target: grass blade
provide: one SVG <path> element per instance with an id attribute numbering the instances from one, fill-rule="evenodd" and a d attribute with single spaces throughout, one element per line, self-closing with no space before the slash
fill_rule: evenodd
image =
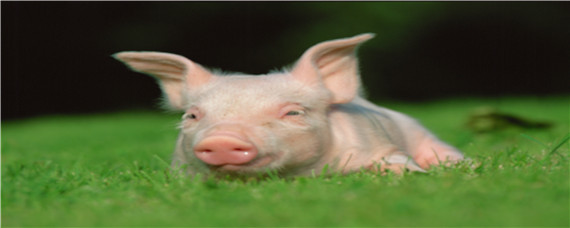
<path id="1" fill-rule="evenodd" d="M 170 169 L 170 164 L 169 164 L 157 155 L 155 154 L 152 156 L 159 161 L 160 161 L 160 164 L 166 169 Z"/>
<path id="2" fill-rule="evenodd" d="M 568 134 L 559 142 L 551 149 L 550 154 L 556 153 L 557 150 L 564 144 L 570 140 L 570 134 Z"/>
<path id="3" fill-rule="evenodd" d="M 521 133 L 521 137 L 522 136 L 534 142 L 536 142 L 536 143 L 541 145 L 546 148 L 547 147 L 549 147 L 546 144 L 528 135 Z"/>

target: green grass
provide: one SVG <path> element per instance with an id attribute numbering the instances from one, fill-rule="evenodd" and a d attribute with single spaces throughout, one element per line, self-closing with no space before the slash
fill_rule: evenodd
<path id="1" fill-rule="evenodd" d="M 318 177 L 304 177 L 287 180 L 276 177 L 256 181 L 214 180 L 201 181 L 197 179 L 177 176 L 168 172 L 168 165 L 177 134 L 175 126 L 180 116 L 153 112 L 136 112 L 75 116 L 54 116 L 2 123 L 2 225 L 7 226 L 562 226 L 569 227 L 569 145 L 566 138 L 569 131 L 569 97 L 529 98 L 512 97 L 496 99 L 462 99 L 415 103 L 387 102 L 382 105 L 413 115 L 442 138 L 465 152 L 473 161 L 448 168 L 436 167 L 427 173 L 407 173 L 402 176 L 388 174 L 383 176 L 365 172 L 344 176 Z M 472 133 L 464 124 L 471 110 L 481 106 L 492 106 L 526 118 L 550 121 L 555 125 L 549 129 L 525 129 L 513 128 L 481 134 Z"/>

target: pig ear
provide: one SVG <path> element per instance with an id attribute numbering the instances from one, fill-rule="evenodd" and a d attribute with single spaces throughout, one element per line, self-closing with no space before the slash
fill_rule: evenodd
<path id="1" fill-rule="evenodd" d="M 180 110 L 184 109 L 187 101 L 185 95 L 187 89 L 191 90 L 209 81 L 213 76 L 210 72 L 193 62 L 182 56 L 167 53 L 153 52 L 121 52 L 113 55 L 114 58 L 124 63 L 134 71 L 150 75 L 156 78 L 161 86 L 163 93 L 167 96 L 169 107 Z"/>
<path id="2" fill-rule="evenodd" d="M 332 103 L 345 103 L 349 102 L 357 95 L 360 85 L 360 80 L 356 52 L 358 45 L 374 37 L 374 34 L 368 33 L 349 38 L 333 40 L 320 43 L 310 48 L 304 53 L 291 72 L 295 78 L 305 83 L 312 84 L 322 82 L 328 90 L 332 91 L 333 97 Z"/>

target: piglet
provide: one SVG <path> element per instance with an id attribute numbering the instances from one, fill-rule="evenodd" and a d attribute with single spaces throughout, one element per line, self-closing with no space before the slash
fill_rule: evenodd
<path id="1" fill-rule="evenodd" d="M 183 167 L 191 175 L 199 173 L 206 175 L 232 175 L 246 177 L 257 176 L 268 171 L 274 172 L 284 177 L 318 174 L 327 166 L 328 171 L 339 173 L 348 173 L 365 169 L 376 171 L 391 170 L 397 172 L 404 170 L 423 171 L 433 165 L 456 162 L 463 159 L 462 153 L 441 141 L 413 119 L 401 113 L 375 105 L 360 96 L 361 85 L 356 54 L 357 46 L 375 36 L 371 34 L 362 34 L 354 37 L 322 42 L 308 49 L 290 69 L 263 75 L 213 72 L 184 57 L 174 54 L 155 52 L 120 52 L 113 56 L 135 71 L 155 77 L 160 85 L 170 108 L 184 112 L 172 164 L 174 168 Z"/>

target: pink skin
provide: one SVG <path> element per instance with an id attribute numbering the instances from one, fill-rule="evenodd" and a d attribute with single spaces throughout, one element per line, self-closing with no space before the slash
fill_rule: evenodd
<path id="1" fill-rule="evenodd" d="M 283 72 L 256 76 L 237 74 L 229 76 L 220 76 L 181 56 L 167 53 L 151 52 L 122 52 L 113 56 L 138 72 L 149 74 L 157 79 L 166 97 L 167 104 L 171 109 L 185 111 L 174 156 L 173 167 L 187 166 L 186 171 L 190 174 L 214 174 L 218 173 L 254 176 L 267 170 L 273 170 L 284 176 L 319 174 L 326 164 L 332 172 L 347 173 L 367 169 L 374 171 L 391 170 L 399 173 L 404 169 L 421 172 L 433 165 L 450 164 L 463 159 L 461 152 L 439 140 L 416 121 L 404 114 L 374 105 L 359 96 L 360 82 L 356 53 L 358 45 L 372 38 L 371 33 L 358 36 L 319 43 L 306 51 L 291 69 Z"/>
<path id="2" fill-rule="evenodd" d="M 226 120 L 223 122 L 213 122 L 214 126 L 203 128 L 200 132 L 187 134 L 197 139 L 193 144 L 184 148 L 192 148 L 196 158 L 207 164 L 210 170 L 225 171 L 237 171 L 245 169 L 260 168 L 264 167 L 278 158 L 282 152 L 281 149 L 275 146 L 266 145 L 266 140 L 260 139 L 264 136 L 259 136 L 250 130 L 247 129 L 259 125 L 270 125 L 274 122 L 279 122 L 292 124 L 300 126 L 306 125 L 303 121 L 304 108 L 300 105 L 296 103 L 287 102 L 282 104 L 269 107 L 260 111 L 259 116 L 255 118 L 260 121 L 254 122 L 250 120 Z M 192 107 L 187 112 L 186 116 L 190 115 L 193 117 L 188 120 L 186 124 L 195 124 L 198 121 L 208 122 L 201 119 L 204 115 L 198 108 Z M 279 138 L 289 144 L 302 140 L 301 136 L 289 135 L 290 138 L 285 137 Z M 259 145 L 265 153 L 260 156 L 258 146 L 255 145 Z M 202 135 L 199 137 L 194 137 L 197 135 Z M 258 133 L 262 135 L 266 133 Z"/>
<path id="3" fill-rule="evenodd" d="M 194 146 L 194 153 L 198 159 L 209 165 L 215 166 L 232 165 L 242 165 L 254 160 L 257 156 L 258 152 L 255 146 L 244 134 L 237 131 L 217 131 L 212 133 L 211 133 Z M 203 115 L 199 108 L 193 107 L 188 110 L 184 116 L 187 122 L 195 122 L 201 120 Z"/>

